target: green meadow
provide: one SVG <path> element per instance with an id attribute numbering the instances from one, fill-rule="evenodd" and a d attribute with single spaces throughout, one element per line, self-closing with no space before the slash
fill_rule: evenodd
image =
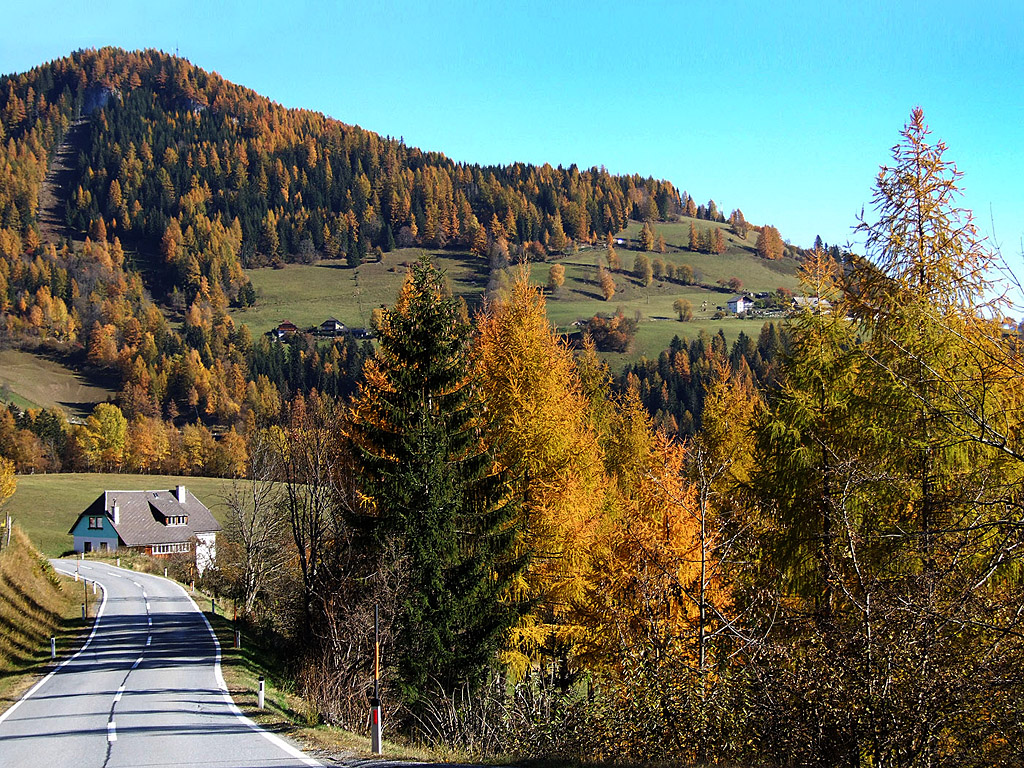
<path id="1" fill-rule="evenodd" d="M 232 481 L 228 479 L 151 475 L 82 473 L 18 475 L 16 491 L 3 507 L 2 513 L 10 515 L 14 521 L 28 536 L 35 547 L 48 557 L 55 557 L 72 548 L 72 537 L 67 533 L 80 513 L 105 490 L 157 490 L 170 489 L 179 484 L 185 485 L 207 506 L 222 525 L 225 521 L 225 508 L 223 500 L 231 490 Z"/>
<path id="2" fill-rule="evenodd" d="M 687 251 L 690 218 L 656 225 L 653 229 L 666 240 L 666 253 L 650 252 L 646 256 L 679 266 L 690 265 L 701 285 L 682 285 L 674 281 L 656 280 L 647 288 L 631 273 L 639 251 L 633 250 L 641 224 L 634 222 L 618 236 L 626 242 L 615 247 L 623 270 L 613 274 L 617 291 L 610 301 L 603 300 L 596 278 L 597 266 L 605 264 L 605 246 L 585 246 L 554 259 L 529 265 L 532 282 L 546 286 L 552 263 L 565 265 L 565 285 L 548 293 L 548 316 L 559 329 L 569 331 L 577 321 L 584 321 L 598 313 L 611 313 L 620 309 L 627 315 L 641 319 L 632 353 L 606 356 L 612 364 L 629 362 L 643 356 L 654 357 L 677 335 L 693 338 L 702 330 L 716 334 L 720 328 L 730 342 L 742 332 L 756 335 L 763 324 L 763 319 L 713 318 L 719 306 L 724 308 L 732 291 L 712 289 L 734 277 L 741 281 L 743 291 L 764 292 L 785 288 L 796 292 L 798 263 L 790 258 L 768 263 L 753 252 L 757 233 L 749 233 L 746 241 L 730 233 L 727 225 L 694 220 L 697 227 L 720 227 L 724 232 L 727 250 L 721 256 Z M 352 268 L 330 260 L 311 265 L 287 265 L 280 269 L 265 268 L 248 272 L 258 294 L 255 307 L 233 311 L 234 320 L 247 324 L 254 335 L 268 331 L 286 319 L 305 329 L 333 316 L 351 327 L 367 327 L 373 308 L 394 304 L 408 265 L 425 252 L 421 249 L 402 249 L 385 254 L 382 260 Z M 469 252 L 426 251 L 447 275 L 454 294 L 464 298 L 472 311 L 479 307 L 488 280 L 487 261 Z M 691 323 L 678 323 L 673 304 L 679 297 L 689 300 L 695 313 Z"/>

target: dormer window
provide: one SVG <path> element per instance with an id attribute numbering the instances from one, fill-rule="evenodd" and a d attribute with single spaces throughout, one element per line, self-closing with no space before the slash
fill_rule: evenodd
<path id="1" fill-rule="evenodd" d="M 183 526 L 188 524 L 188 515 L 181 515 L 179 516 L 168 516 L 166 519 L 166 525 L 171 526 Z"/>

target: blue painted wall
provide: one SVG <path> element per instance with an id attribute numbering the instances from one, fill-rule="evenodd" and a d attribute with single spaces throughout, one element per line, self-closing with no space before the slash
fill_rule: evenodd
<path id="1" fill-rule="evenodd" d="M 105 516 L 102 517 L 103 525 L 103 529 L 89 529 L 89 515 L 83 514 L 72 529 L 72 535 L 76 537 L 81 537 L 91 539 L 110 539 L 116 544 L 118 539 L 118 535 L 109 518 Z"/>

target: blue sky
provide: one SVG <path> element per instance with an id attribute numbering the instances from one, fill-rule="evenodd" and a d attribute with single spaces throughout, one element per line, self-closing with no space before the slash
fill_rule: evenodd
<path id="1" fill-rule="evenodd" d="M 1016 2 L 713 2 L 442 2 L 140 3 L 7 3 L 0 31 L 0 73 L 18 72 L 83 47 L 161 48 L 289 106 L 310 108 L 459 160 L 484 163 L 526 162 L 606 166 L 611 171 L 665 177 L 703 202 L 712 197 L 727 211 L 739 206 L 754 223 L 773 223 L 794 243 L 808 246 L 819 233 L 829 242 L 848 242 L 858 212 L 870 197 L 874 177 L 915 105 L 921 105 L 935 136 L 949 144 L 948 155 L 964 173 L 965 205 L 974 210 L 982 233 L 995 234 L 1004 255 L 1020 273 L 1024 215 L 1024 43 L 1024 3 Z"/>

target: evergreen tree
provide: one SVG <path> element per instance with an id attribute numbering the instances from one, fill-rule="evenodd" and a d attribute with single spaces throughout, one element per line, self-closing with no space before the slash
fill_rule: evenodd
<path id="1" fill-rule="evenodd" d="M 503 598 L 521 564 L 510 557 L 517 536 L 515 495 L 503 476 L 494 469 L 488 425 L 483 419 L 479 390 L 471 374 L 470 331 L 456 300 L 447 293 L 443 274 L 424 255 L 411 269 L 396 306 L 384 312 L 379 331 L 379 353 L 365 368 L 366 381 L 357 397 L 353 435 L 364 465 L 363 484 L 372 515 L 371 529 L 377 542 L 393 541 L 405 565 L 405 580 L 396 609 L 399 630 L 394 651 L 401 695 L 413 707 L 436 682 L 445 690 L 479 682 L 518 617 L 518 605 Z"/>

